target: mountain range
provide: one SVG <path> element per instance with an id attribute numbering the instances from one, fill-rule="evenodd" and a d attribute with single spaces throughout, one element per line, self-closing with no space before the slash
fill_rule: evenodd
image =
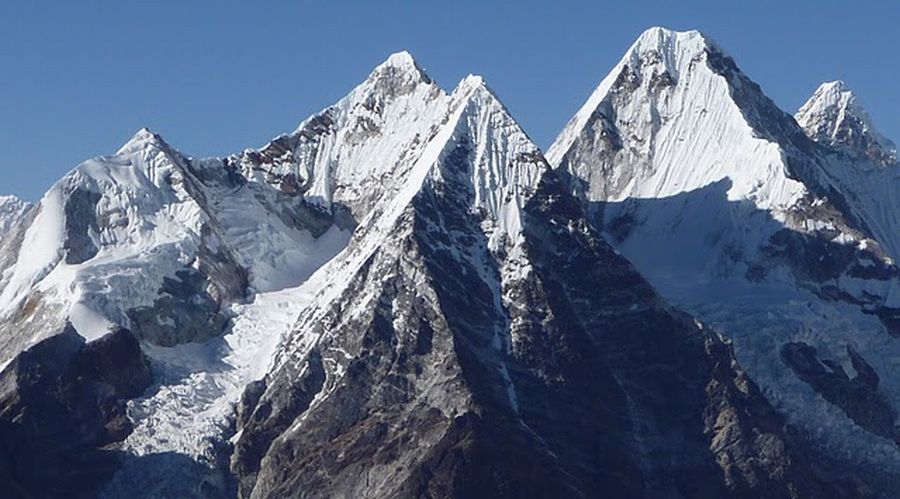
<path id="1" fill-rule="evenodd" d="M 481 76 L 468 76 L 449 93 L 429 77 L 408 52 L 393 54 L 347 96 L 262 147 L 219 158 L 191 158 L 145 128 L 115 153 L 79 164 L 34 204 L 0 196 L 0 497 L 181 497 L 214 498 L 349 497 L 630 497 L 713 498 L 898 497 L 900 481 L 900 381 L 894 375 L 900 355 L 900 170 L 895 145 L 880 133 L 844 82 L 823 83 L 793 117 L 778 108 L 723 49 L 701 32 L 651 28 L 640 36 L 544 153 L 535 145 Z"/>

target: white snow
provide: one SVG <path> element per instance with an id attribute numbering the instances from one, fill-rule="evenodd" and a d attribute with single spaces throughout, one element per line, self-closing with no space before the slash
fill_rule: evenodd
<path id="1" fill-rule="evenodd" d="M 418 156 L 421 147 L 431 139 L 437 120 L 446 113 L 448 95 L 422 71 L 408 52 L 400 52 L 392 55 L 372 72 L 366 80 L 333 106 L 303 122 L 293 134 L 300 135 L 309 127 L 324 117 L 333 122 L 333 131 L 313 140 L 302 139 L 299 147 L 293 151 L 295 162 L 281 165 L 276 169 L 280 173 L 294 173 L 300 178 L 309 180 L 311 185 L 305 196 L 326 206 L 336 202 L 349 206 L 360 221 L 385 190 L 403 178 L 396 175 L 399 166 Z"/>
<path id="2" fill-rule="evenodd" d="M 616 154 L 616 162 L 630 167 L 600 172 L 590 164 L 571 164 L 567 166 L 589 181 L 589 199 L 619 201 L 630 198 L 662 198 L 700 189 L 724 180 L 729 182 L 728 199 L 732 201 L 749 200 L 762 209 L 786 209 L 807 193 L 804 184 L 788 178 L 781 149 L 777 144 L 758 138 L 731 97 L 728 82 L 705 64 L 708 48 L 715 46 L 697 31 L 675 32 L 661 28 L 653 28 L 643 33 L 568 124 L 546 154 L 551 165 L 561 165 L 573 150 L 580 135 L 597 111 L 616 106 L 615 123 L 620 130 L 625 147 Z M 623 71 L 639 72 L 639 88 L 622 95 L 615 85 Z M 668 75 L 678 83 L 658 90 L 650 89 L 661 75 Z M 659 97 L 650 100 L 646 96 L 659 91 Z M 648 138 L 653 129 L 654 139 Z"/>
<path id="3" fill-rule="evenodd" d="M 873 142 L 887 159 L 887 164 L 895 164 L 897 159 L 897 151 L 894 143 L 879 133 L 865 109 L 860 105 L 857 97 L 842 80 L 822 83 L 810 98 L 795 115 L 797 121 L 812 139 L 841 148 L 851 147 L 850 141 L 861 139 L 853 135 L 861 135 Z M 864 156 L 868 151 L 851 151 Z"/>
<path id="4" fill-rule="evenodd" d="M 230 431 L 234 405 L 248 383 L 265 375 L 278 341 L 293 325 L 298 313 L 310 300 L 316 289 L 314 280 L 304 285 L 256 295 L 252 302 L 233 305 L 231 309 L 235 316 L 232 327 L 226 335 L 201 344 L 187 344 L 169 348 L 144 346 L 151 359 L 156 381 L 148 396 L 129 402 L 129 416 L 135 424 L 134 430 L 124 442 L 124 448 L 139 455 L 167 452 L 179 452 L 211 466 L 215 463 L 214 444 Z"/>
<path id="5" fill-rule="evenodd" d="M 15 223 L 19 222 L 21 217 L 23 217 L 31 205 L 15 196 L 0 196 L 0 239 L 5 236 Z"/>
<path id="6" fill-rule="evenodd" d="M 547 155 L 553 166 L 566 168 L 589 183 L 584 195 L 591 201 L 608 203 L 603 212 L 605 221 L 631 220 L 623 241 L 615 245 L 667 299 L 733 340 L 738 360 L 777 408 L 833 450 L 879 466 L 900 467 L 900 453 L 893 442 L 864 431 L 805 384 L 780 360 L 780 346 L 789 341 L 805 341 L 818 349 L 821 358 L 846 361 L 846 345 L 852 345 L 882 376 L 882 387 L 895 407 L 900 407 L 900 379 L 891 375 L 900 361 L 900 343 L 886 333 L 878 320 L 855 305 L 817 297 L 784 267 L 767 263 L 764 279 L 748 281 L 748 262 L 766 262 L 761 250 L 775 231 L 786 228 L 811 234 L 824 229 L 839 229 L 835 242 L 852 246 L 873 244 L 856 230 L 846 231 L 840 219 L 800 219 L 791 211 L 801 200 L 813 197 L 804 184 L 788 175 L 787 155 L 795 153 L 754 130 L 733 98 L 729 82 L 707 65 L 709 50 L 721 50 L 696 32 L 678 33 L 658 28 L 645 32 L 565 128 Z M 892 167 L 871 171 L 829 158 L 810 157 L 817 179 L 843 193 L 853 213 L 862 217 L 882 246 L 895 258 L 900 252 L 898 205 L 900 180 Z M 882 297 L 885 305 L 896 303 L 898 282 L 854 279 L 845 276 L 827 283 L 857 298 Z M 827 211 L 830 200 L 812 198 L 813 206 Z M 613 132 L 621 139 L 621 149 L 611 146 Z M 668 74 L 672 84 L 653 87 Z M 599 114 L 612 120 L 610 126 L 595 118 Z M 788 119 L 782 125 L 788 130 L 793 126 Z"/>
<path id="7" fill-rule="evenodd" d="M 28 251 L 21 251 L 16 264 L 12 270 L 10 278 L 0 297 L 0 313 L 22 300 L 31 287 L 47 275 L 62 257 L 62 250 L 64 226 L 63 203 L 62 194 L 56 186 L 44 196 L 40 205 L 40 211 L 31 227 L 27 230 L 22 245 Z"/>
<path id="8" fill-rule="evenodd" d="M 305 330 L 318 321 L 342 295 L 354 276 L 375 251 L 398 253 L 402 251 L 392 240 L 402 239 L 409 228 L 398 227 L 415 197 L 430 185 L 438 189 L 441 183 L 461 183 L 471 188 L 474 196 L 470 209 L 485 215 L 481 228 L 489 238 L 488 247 L 474 249 L 472 254 L 452 247 L 457 258 L 468 259 L 479 272 L 479 276 L 493 291 L 498 317 L 504 317 L 502 285 L 490 271 L 491 251 L 503 244 L 514 254 L 520 254 L 521 228 L 519 211 L 534 191 L 548 165 L 543 161 L 522 161 L 522 155 L 533 155 L 539 152 L 479 76 L 469 76 L 462 81 L 450 96 L 448 116 L 440 120 L 442 124 L 409 170 L 395 172 L 405 180 L 395 193 L 385 195 L 361 224 L 348 248 L 315 275 L 326 280 L 306 311 L 300 314 Z M 492 346 L 498 358 L 497 369 L 503 381 L 512 410 L 519 411 L 516 391 L 504 359 L 511 347 L 507 323 L 496 323 L 492 336 Z M 310 334 L 301 334 L 299 329 L 277 350 L 275 368 L 302 358 L 325 338 Z M 330 395 L 329 387 L 333 387 L 343 374 L 343 369 L 323 356 L 328 369 L 326 389 L 316 395 L 310 406 L 312 410 Z M 462 144 L 477 145 L 466 161 L 472 167 L 461 173 L 458 163 L 444 164 L 445 160 L 459 160 L 451 155 Z M 371 297 L 355 301 L 342 311 L 346 321 L 372 306 Z M 505 278 L 514 279 L 528 270 L 517 267 L 515 271 L 504 273 Z M 301 415 L 288 431 L 299 431 L 305 419 Z"/>

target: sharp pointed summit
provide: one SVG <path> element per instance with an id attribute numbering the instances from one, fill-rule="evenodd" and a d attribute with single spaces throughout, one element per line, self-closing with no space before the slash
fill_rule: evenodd
<path id="1" fill-rule="evenodd" d="M 280 346 L 271 370 L 242 401 L 232 464 L 242 497 L 282 497 L 302 486 L 307 494 L 415 498 L 425 494 L 437 497 L 531 497 L 591 496 L 600 490 L 617 497 L 667 497 L 702 480 L 700 496 L 716 497 L 754 481 L 756 492 L 777 496 L 794 486 L 806 489 L 804 466 L 791 463 L 793 448 L 764 457 L 748 447 L 736 459 L 743 467 L 726 478 L 716 461 L 731 452 L 710 448 L 711 431 L 694 410 L 703 406 L 710 421 L 737 412 L 740 426 L 782 446 L 784 430 L 742 413 L 745 404 L 767 407 L 754 386 L 735 387 L 741 375 L 722 340 L 667 307 L 644 280 L 593 231 L 577 201 L 482 78 L 470 75 L 450 94 L 448 107 L 396 194 L 382 197 L 356 231 L 346 250 L 317 273 L 316 293 Z M 379 449 L 375 461 L 352 451 L 361 445 Z M 382 479 L 373 482 L 356 470 L 373 467 Z M 777 468 L 786 476 L 771 483 L 766 477 Z M 722 384 L 709 389 L 712 377 L 722 375 Z M 659 442 L 651 449 L 638 442 L 644 438 Z M 336 466 L 328 455 L 347 456 Z M 474 481 L 456 479 L 460 476 L 478 476 Z"/>
<path id="2" fill-rule="evenodd" d="M 118 155 L 124 155 L 147 148 L 165 149 L 169 149 L 169 145 L 165 142 L 161 136 L 153 132 L 148 127 L 143 127 L 136 132 L 126 143 L 122 145 L 116 153 Z"/>
<path id="3" fill-rule="evenodd" d="M 900 484 L 900 377 L 893 376 L 900 353 L 900 185 L 894 168 L 878 168 L 838 147 L 870 153 L 857 137 L 877 137 L 854 97 L 841 82 L 822 86 L 797 120 L 780 110 L 717 44 L 701 33 L 654 27 L 641 34 L 562 132 L 546 158 L 482 76 L 468 75 L 449 93 L 430 79 L 407 51 L 391 54 L 341 99 L 263 146 L 223 157 L 198 158 L 180 153 L 147 128 L 139 130 L 117 153 L 86 160 L 64 176 L 35 205 L 0 196 L 0 495 L 46 497 L 363 497 L 400 499 L 477 497 L 862 498 Z"/>
<path id="4" fill-rule="evenodd" d="M 369 76 L 369 80 L 389 80 L 393 79 L 403 81 L 411 82 L 431 83 L 432 80 L 416 61 L 410 52 L 404 50 L 392 54 L 383 62 L 376 67 Z"/>
<path id="5" fill-rule="evenodd" d="M 547 154 L 552 165 L 568 174 L 571 190 L 584 200 L 593 220 L 666 298 L 731 336 L 740 360 L 794 423 L 803 428 L 835 427 L 821 437 L 827 446 L 839 446 L 863 461 L 900 463 L 900 433 L 893 428 L 895 409 L 885 404 L 866 405 L 863 400 L 880 392 L 900 401 L 900 383 L 885 381 L 870 394 L 826 393 L 834 417 L 812 408 L 829 383 L 812 381 L 804 366 L 804 355 L 848 363 L 862 359 L 885 379 L 891 356 L 899 354 L 900 316 L 900 271 L 893 263 L 900 253 L 896 179 L 867 173 L 816 145 L 806 134 L 828 145 L 838 142 L 883 159 L 883 141 L 876 140 L 867 118 L 843 83 L 824 84 L 795 120 L 775 105 L 720 47 L 698 32 L 675 32 L 655 27 L 641 35 L 567 125 Z M 854 317 L 840 327 L 822 317 Z M 891 424 L 873 424 L 873 414 Z M 878 272 L 859 272 L 869 265 Z M 761 341 L 778 348 L 760 348 Z"/>
<path id="6" fill-rule="evenodd" d="M 895 144 L 880 134 L 876 129 L 870 117 L 860 103 L 855 93 L 842 81 L 822 83 L 794 117 L 810 138 L 820 143 L 859 158 L 865 158 L 876 164 L 884 166 L 897 165 L 897 152 Z"/>
<path id="7" fill-rule="evenodd" d="M 376 71 L 380 69 L 388 68 L 388 67 L 400 69 L 407 71 L 422 71 L 415 59 L 409 51 L 404 50 L 390 54 L 386 60 L 376 68 Z"/>

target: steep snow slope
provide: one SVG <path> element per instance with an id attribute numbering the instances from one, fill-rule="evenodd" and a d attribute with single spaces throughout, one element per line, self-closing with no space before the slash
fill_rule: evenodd
<path id="1" fill-rule="evenodd" d="M 900 353 L 897 325 L 900 274 L 893 264 L 898 229 L 890 204 L 897 197 L 890 192 L 874 205 L 862 198 L 895 189 L 848 188 L 852 178 L 829 151 L 809 140 L 794 120 L 777 108 L 717 45 L 698 32 L 677 32 L 655 27 L 643 33 L 561 133 L 547 155 L 551 163 L 571 177 L 571 188 L 589 204 L 594 222 L 605 230 L 608 237 L 666 297 L 732 338 L 738 359 L 774 403 L 832 453 L 900 472 L 894 408 L 900 407 L 900 378 L 893 376 Z M 864 378 L 875 381 L 856 392 L 849 385 L 861 384 Z M 810 357 L 800 348 L 799 344 L 815 347 Z"/>
<path id="2" fill-rule="evenodd" d="M 808 136 L 826 148 L 826 159 L 823 163 L 824 168 L 848 203 L 894 261 L 900 259 L 900 222 L 900 174 L 896 166 L 896 149 L 892 142 L 879 134 L 855 95 L 842 81 L 823 83 L 794 116 Z"/>
<path id="3" fill-rule="evenodd" d="M 0 292 L 4 289 L 12 272 L 6 271 L 15 263 L 24 234 L 24 230 L 30 222 L 34 215 L 34 210 L 32 205 L 12 196 L 1 196 L 0 201 Z"/>
<path id="4" fill-rule="evenodd" d="M 883 166 L 895 165 L 897 161 L 896 146 L 876 130 L 868 114 L 859 103 L 857 97 L 843 81 L 834 81 L 821 84 L 811 97 L 800 109 L 795 116 L 796 120 L 813 140 L 840 150 L 858 158 L 864 158 Z"/>
<path id="5" fill-rule="evenodd" d="M 408 53 L 395 53 L 342 101 L 303 123 L 296 132 L 278 138 L 260 150 L 221 159 L 193 160 L 174 150 L 159 137 L 144 129 L 112 156 L 96 158 L 77 167 L 50 190 L 34 210 L 34 220 L 26 219 L 16 226 L 26 251 L 9 250 L 10 263 L 0 284 L 0 316 L 5 318 L 0 336 L 0 363 L 41 338 L 41 331 L 58 330 L 63 321 L 71 320 L 80 334 L 89 339 L 103 335 L 113 323 L 129 327 L 142 339 L 164 346 L 217 336 L 227 323 L 223 306 L 256 291 L 270 291 L 296 286 L 345 244 L 357 218 L 396 180 L 388 173 L 396 164 L 411 161 L 435 124 L 433 116 L 442 115 L 446 95 L 418 68 Z"/>
<path id="6" fill-rule="evenodd" d="M 81 336 L 92 340 L 106 333 L 112 323 L 134 327 L 144 339 L 165 343 L 179 340 L 170 336 L 176 326 L 200 335 L 215 311 L 214 298 L 241 298 L 243 291 L 233 259 L 226 253 L 218 253 L 209 239 L 217 237 L 209 224 L 210 218 L 191 193 L 195 183 L 184 158 L 150 132 L 143 129 L 115 155 L 86 161 L 54 185 L 35 209 L 36 215 L 27 223 L 19 252 L 0 293 L 2 358 L 7 359 L 29 344 L 33 344 L 66 320 L 71 320 Z M 168 331 L 157 330 L 156 325 L 134 325 L 132 313 L 153 307 L 168 278 L 175 279 L 179 271 L 182 284 L 187 287 L 189 279 L 200 276 L 195 291 L 205 295 L 207 310 L 196 307 L 204 316 L 159 313 L 154 319 L 172 322 Z M 207 266 L 218 266 L 218 276 L 215 271 Z"/>
<path id="7" fill-rule="evenodd" d="M 728 177 L 732 183 L 728 191 L 728 200 L 748 199 L 762 209 L 786 210 L 806 194 L 802 183 L 790 178 L 785 170 L 779 145 L 757 135 L 731 94 L 730 82 L 711 67 L 720 51 L 697 31 L 678 33 L 655 28 L 644 32 L 618 64 L 600 84 L 548 151 L 548 160 L 553 164 L 565 164 L 586 181 L 586 193 L 591 199 L 619 200 L 630 198 L 657 198 L 702 188 Z M 588 156 L 599 149 L 610 158 L 603 158 L 606 170 L 596 169 Z"/>
<path id="8" fill-rule="evenodd" d="M 533 144 L 479 77 L 468 77 L 451 94 L 447 117 L 414 166 L 395 172 L 404 179 L 396 195 L 382 198 L 360 225 L 346 250 L 315 274 L 326 279 L 276 353 L 274 367 L 263 380 L 248 387 L 239 409 L 232 468 L 240 480 L 241 497 L 279 497 L 297 494 L 361 497 L 533 497 L 592 496 L 601 491 L 618 497 L 719 496 L 728 493 L 788 497 L 792 494 L 833 495 L 794 458 L 806 447 L 783 434 L 783 423 L 739 370 L 718 337 L 666 306 L 630 265 L 597 237 L 578 206 Z M 754 448 L 754 440 L 772 443 L 767 451 Z"/>
<path id="9" fill-rule="evenodd" d="M 278 138 L 259 151 L 249 151 L 223 159 L 193 160 L 191 169 L 203 185 L 204 206 L 213 214 L 220 237 L 217 244 L 228 248 L 239 263 L 249 269 L 252 299 L 230 306 L 226 313 L 232 319 L 224 336 L 203 343 L 164 347 L 146 346 L 157 373 L 155 388 L 129 407 L 136 426 L 123 448 L 138 457 L 130 459 L 104 492 L 109 496 L 151 491 L 156 494 L 199 495 L 227 489 L 221 468 L 221 454 L 232 421 L 233 407 L 245 385 L 264 374 L 275 345 L 293 323 L 312 293 L 322 288 L 322 277 L 311 278 L 319 267 L 344 248 L 358 217 L 366 217 L 372 204 L 395 193 L 443 117 L 447 96 L 415 63 L 407 53 L 394 54 L 340 102 L 301 124 L 296 132 Z"/>
<path id="10" fill-rule="evenodd" d="M 374 70 L 365 81 L 337 103 L 305 121 L 291 134 L 279 137 L 258 151 L 249 151 L 227 159 L 227 163 L 238 163 L 244 176 L 252 180 L 277 184 L 283 191 L 302 193 L 307 200 L 325 207 L 336 205 L 346 208 L 355 219 L 361 219 L 386 190 L 398 180 L 393 170 L 399 165 L 415 159 L 446 111 L 447 97 L 444 91 L 426 75 L 408 52 L 399 52 L 392 55 Z"/>

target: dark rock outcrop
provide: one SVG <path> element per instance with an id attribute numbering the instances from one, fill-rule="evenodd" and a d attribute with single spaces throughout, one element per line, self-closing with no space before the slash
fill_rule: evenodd
<path id="1" fill-rule="evenodd" d="M 592 497 L 602 494 L 621 497 L 855 497 L 859 490 L 814 472 L 803 457 L 812 450 L 791 435 L 787 426 L 738 366 L 727 343 L 664 303 L 647 282 L 592 229 L 578 203 L 549 169 L 527 199 L 522 218 L 524 243 L 490 251 L 478 212 L 469 209 L 474 191 L 456 176 L 470 170 L 471 150 L 462 136 L 440 163 L 443 181 L 425 185 L 393 227 L 390 243 L 379 247 L 354 276 L 342 295 L 321 311 L 301 317 L 296 338 L 318 338 L 310 351 L 286 349 L 275 370 L 245 393 L 232 468 L 240 481 L 240 497 Z"/>
<path id="2" fill-rule="evenodd" d="M 124 399 L 136 397 L 151 384 L 149 366 L 136 339 L 128 330 L 118 329 L 93 342 L 85 343 L 71 326 L 21 353 L 0 374 L 0 480 L 3 497 L 44 498 L 87 497 L 113 474 L 120 458 L 109 446 L 124 439 L 132 429 L 125 413 Z"/>
<path id="3" fill-rule="evenodd" d="M 101 198 L 100 194 L 77 186 L 66 197 L 65 211 L 66 221 L 66 231 L 63 246 L 65 253 L 65 263 L 70 264 L 77 264 L 82 263 L 94 257 L 99 250 L 90 236 L 99 234 L 97 219 L 96 207 Z"/>
<path id="4" fill-rule="evenodd" d="M 873 368 L 851 347 L 847 345 L 847 352 L 856 375 L 851 379 L 839 362 L 827 359 L 819 359 L 816 349 L 802 342 L 792 342 L 784 345 L 781 351 L 782 359 L 796 373 L 799 378 L 808 384 L 828 401 L 841 409 L 855 422 L 866 430 L 894 441 L 900 446 L 900 431 L 895 426 L 897 414 L 884 395 L 878 389 L 879 377 Z"/>

